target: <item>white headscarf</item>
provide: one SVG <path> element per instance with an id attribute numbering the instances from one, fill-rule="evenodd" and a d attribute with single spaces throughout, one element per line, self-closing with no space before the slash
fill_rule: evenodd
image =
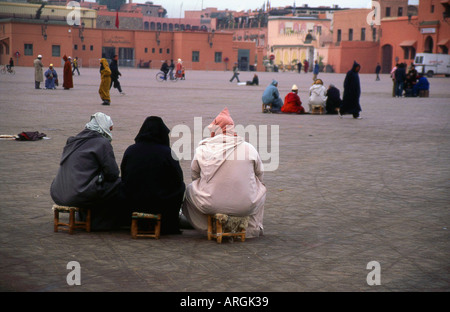
<path id="1" fill-rule="evenodd" d="M 98 112 L 91 116 L 91 118 L 90 122 L 86 124 L 86 128 L 90 130 L 96 131 L 106 138 L 111 141 L 112 139 L 112 135 L 110 129 L 113 125 L 112 119 L 107 115 L 103 113 L 99 112 Z"/>

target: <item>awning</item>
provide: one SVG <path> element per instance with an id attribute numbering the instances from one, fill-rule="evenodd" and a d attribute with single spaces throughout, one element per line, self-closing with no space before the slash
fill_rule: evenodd
<path id="1" fill-rule="evenodd" d="M 416 42 L 418 41 L 414 40 L 407 40 L 402 42 L 401 41 L 400 46 L 404 47 L 402 46 L 412 46 L 416 45 Z"/>
<path id="2" fill-rule="evenodd" d="M 446 46 L 448 44 L 449 40 L 450 39 L 444 39 L 440 41 L 439 41 L 437 45 L 440 46 Z"/>

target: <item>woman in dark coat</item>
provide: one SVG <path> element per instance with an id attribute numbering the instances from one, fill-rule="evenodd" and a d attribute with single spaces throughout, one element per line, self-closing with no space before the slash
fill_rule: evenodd
<path id="1" fill-rule="evenodd" d="M 162 214 L 161 225 L 161 234 L 179 234 L 179 214 L 183 199 L 185 190 L 185 186 L 182 171 L 178 160 L 174 159 L 171 151 L 169 140 L 169 130 L 160 117 L 152 116 L 146 118 L 138 134 L 135 139 L 135 144 L 129 146 L 125 152 L 121 165 L 122 180 L 124 184 L 124 192 L 129 206 L 135 207 L 133 211 L 156 214 Z"/>
<path id="2" fill-rule="evenodd" d="M 91 229 L 96 230 L 105 230 L 116 229 L 124 225 L 131 225 L 131 214 L 127 211 L 121 200 L 121 180 L 119 176 L 119 169 L 115 159 L 113 148 L 110 142 L 112 138 L 111 132 L 113 125 L 111 118 L 103 113 L 97 113 L 91 116 L 90 122 L 86 124 L 85 129 L 75 136 L 69 137 L 63 150 L 59 170 L 51 185 L 50 194 L 56 204 L 66 206 L 73 206 L 83 208 L 91 208 Z"/>
<path id="3" fill-rule="evenodd" d="M 361 119 L 360 115 L 361 109 L 359 101 L 361 92 L 359 75 L 360 65 L 355 61 L 351 70 L 347 72 L 344 82 L 344 86 L 343 99 L 342 104 L 340 108 L 339 115 L 341 117 L 345 114 L 352 114 L 355 119 Z"/>
<path id="4" fill-rule="evenodd" d="M 340 107 L 342 103 L 342 101 L 340 97 L 340 91 L 332 84 L 330 84 L 326 94 L 327 98 L 326 103 L 326 114 L 337 114 Z"/>

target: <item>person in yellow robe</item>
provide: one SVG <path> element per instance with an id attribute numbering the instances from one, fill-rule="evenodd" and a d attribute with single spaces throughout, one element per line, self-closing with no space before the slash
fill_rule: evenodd
<path id="1" fill-rule="evenodd" d="M 106 59 L 102 58 L 100 61 L 100 65 L 101 81 L 99 89 L 99 93 L 100 97 L 103 101 L 102 105 L 110 105 L 111 100 L 110 97 L 111 75 L 111 71 L 109 67 L 109 65 Z"/>

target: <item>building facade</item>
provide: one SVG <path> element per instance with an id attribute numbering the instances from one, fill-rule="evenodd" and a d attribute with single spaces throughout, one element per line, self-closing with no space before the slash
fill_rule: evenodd
<path id="1" fill-rule="evenodd" d="M 410 64 L 414 62 L 415 53 L 433 53 L 448 54 L 450 46 L 450 0 L 420 0 L 417 12 L 417 16 L 410 15 L 391 18 L 393 17 L 384 17 L 381 22 L 382 34 L 380 42 L 380 61 L 382 64 L 383 72 L 389 72 L 396 63 L 403 63 Z"/>
<path id="2" fill-rule="evenodd" d="M 316 59 L 324 64 L 328 63 L 328 45 L 332 43 L 331 26 L 331 20 L 326 18 L 322 18 L 322 16 L 310 18 L 287 16 L 270 16 L 268 24 L 268 38 L 270 53 L 275 64 L 283 69 L 286 67 L 291 68 L 299 62 L 306 60 L 312 65 Z"/>

